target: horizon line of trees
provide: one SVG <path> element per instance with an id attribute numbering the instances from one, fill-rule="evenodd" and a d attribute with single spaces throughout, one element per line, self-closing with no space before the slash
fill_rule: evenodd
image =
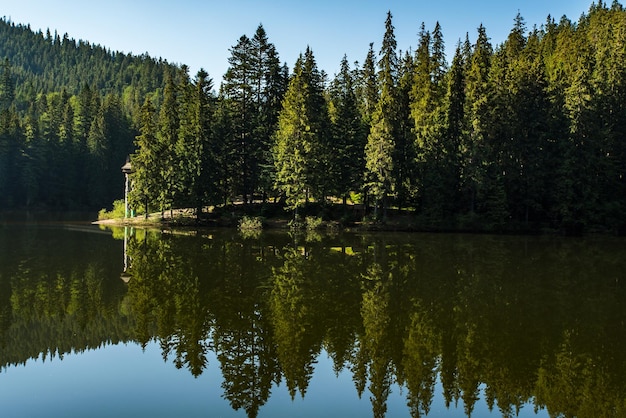
<path id="1" fill-rule="evenodd" d="M 164 210 L 180 207 L 195 207 L 199 216 L 207 205 L 224 204 L 239 196 L 245 203 L 278 197 L 295 213 L 310 201 L 325 202 L 332 197 L 344 201 L 363 202 L 372 208 L 371 217 L 385 219 L 388 207 L 411 209 L 420 225 L 441 229 L 532 230 L 550 227 L 576 231 L 591 228 L 624 230 L 626 210 L 626 105 L 625 77 L 626 12 L 620 3 L 598 1 L 575 23 L 564 17 L 557 23 L 550 15 L 542 26 L 529 30 L 519 13 L 505 42 L 494 47 L 481 24 L 474 44 L 467 38 L 458 43 L 451 64 L 446 59 L 442 29 L 438 23 L 431 31 L 421 26 L 415 51 L 397 51 L 391 12 L 386 16 L 385 31 L 378 56 L 371 43 L 363 64 L 343 58 L 339 73 L 331 78 L 318 68 L 310 47 L 298 58 L 291 72 L 281 61 L 261 24 L 251 38 L 244 34 L 230 50 L 229 67 L 217 94 L 208 74 L 202 69 L 192 80 L 186 66 L 162 66 L 162 87 L 134 96 L 133 107 L 117 93 L 121 118 L 113 125 L 126 127 L 121 146 L 104 147 L 104 154 L 119 161 L 102 167 L 111 174 L 111 194 L 123 191 L 118 165 L 123 165 L 122 151 L 132 153 L 134 188 L 130 198 L 135 206 Z M 0 158 L 18 162 L 20 145 L 0 147 Z M 25 127 L 23 116 L 11 119 L 16 132 Z M 11 132 L 11 123 L 3 122 L 0 132 Z M 14 205 L 25 205 L 24 199 L 12 199 Z"/>

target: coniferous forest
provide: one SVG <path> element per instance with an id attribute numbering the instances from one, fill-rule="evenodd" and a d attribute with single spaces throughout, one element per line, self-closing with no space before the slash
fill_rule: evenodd
<path id="1" fill-rule="evenodd" d="M 64 209 L 104 207 L 123 196 L 123 178 L 120 169 L 129 154 L 134 169 L 131 203 L 155 211 L 186 207 L 202 216 L 204 207 L 233 202 L 276 202 L 297 214 L 315 202 L 318 209 L 328 204 L 364 203 L 367 218 L 384 220 L 393 213 L 409 214 L 416 227 L 442 230 L 535 231 L 546 229 L 574 232 L 600 230 L 624 233 L 626 224 L 626 9 L 616 0 L 611 5 L 600 0 L 576 21 L 547 17 L 545 22 L 528 25 L 520 14 L 512 19 L 512 29 L 503 44 L 492 44 L 485 26 L 457 42 L 454 57 L 447 58 L 442 27 L 419 27 L 416 44 L 407 51 L 398 50 L 391 12 L 387 14 L 380 49 L 365 45 L 362 61 L 342 60 L 339 72 L 331 77 L 317 66 L 313 51 L 308 47 L 291 67 L 282 63 L 262 24 L 251 36 L 243 35 L 230 48 L 229 67 L 219 87 L 203 69 L 193 76 L 185 65 L 173 65 L 164 60 L 118 53 L 63 35 L 37 32 L 3 18 L 0 26 L 0 208 Z"/>

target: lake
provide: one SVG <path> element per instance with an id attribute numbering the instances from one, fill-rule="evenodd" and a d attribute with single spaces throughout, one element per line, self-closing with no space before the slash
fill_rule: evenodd
<path id="1" fill-rule="evenodd" d="M 626 417 L 626 240 L 611 237 L 564 238 L 442 234 L 337 234 L 269 232 L 244 236 L 235 230 L 159 232 L 132 228 L 106 229 L 75 221 L 0 220 L 0 417 L 83 417 L 87 416 L 216 417 L 503 417 Z"/>

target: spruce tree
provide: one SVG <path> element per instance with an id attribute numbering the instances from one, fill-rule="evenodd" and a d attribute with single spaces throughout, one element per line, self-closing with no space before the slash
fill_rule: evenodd
<path id="1" fill-rule="evenodd" d="M 442 148 L 446 157 L 445 163 L 446 177 L 446 207 L 449 213 L 458 213 L 462 209 L 460 192 L 461 178 L 461 146 L 466 142 L 464 139 L 468 129 L 465 113 L 465 68 L 460 42 L 456 49 L 447 79 L 447 89 L 445 101 L 445 132 L 443 139 Z"/>
<path id="2" fill-rule="evenodd" d="M 263 193 L 264 199 L 271 192 L 275 176 L 271 150 L 272 146 L 272 136 L 275 130 L 282 100 L 286 90 L 288 81 L 288 72 L 280 64 L 278 54 L 273 44 L 269 42 L 267 35 L 262 25 L 259 25 L 252 39 L 252 46 L 254 51 L 253 62 L 254 104 L 258 112 L 258 116 L 254 130 L 254 135 L 258 144 L 254 157 L 256 161 L 255 168 L 255 189 Z"/>
<path id="3" fill-rule="evenodd" d="M 331 169 L 334 180 L 336 192 L 342 197 L 345 204 L 350 191 L 360 191 L 364 166 L 364 153 L 365 141 L 364 128 L 357 105 L 357 99 L 355 91 L 353 76 L 346 56 L 341 60 L 340 71 L 335 78 L 330 89 L 330 102 L 332 109 L 333 149 L 333 165 Z"/>
<path id="4" fill-rule="evenodd" d="M 161 209 L 162 217 L 166 208 L 173 209 L 176 193 L 178 187 L 177 176 L 176 145 L 180 125 L 180 121 L 178 89 L 172 74 L 167 70 L 165 77 L 165 84 L 163 96 L 163 102 L 160 108 L 158 122 L 157 138 L 159 143 L 160 157 L 158 164 L 160 179 L 159 198 L 158 198 Z"/>
<path id="5" fill-rule="evenodd" d="M 214 174 L 215 158 L 212 147 L 211 121 L 213 110 L 211 91 L 212 87 L 212 80 L 208 77 L 208 73 L 201 69 L 192 84 L 187 77 L 183 77 L 181 88 L 182 93 L 179 136 L 176 146 L 179 174 L 179 181 L 181 185 L 181 202 L 195 208 L 197 218 L 201 214 L 203 205 L 214 201 L 215 191 L 211 184 L 218 180 Z"/>
<path id="6" fill-rule="evenodd" d="M 254 47 L 249 37 L 242 35 L 236 45 L 230 49 L 231 55 L 228 60 L 229 67 L 225 75 L 221 91 L 231 114 L 230 118 L 233 123 L 232 132 L 233 137 L 230 141 L 235 148 L 235 158 L 232 162 L 233 179 L 236 183 L 236 190 L 242 195 L 244 203 L 248 203 L 251 198 L 255 187 L 256 157 L 259 153 L 258 144 L 254 135 L 255 128 L 258 124 L 258 108 L 255 104 L 256 98 L 254 92 L 255 88 Z"/>
<path id="7" fill-rule="evenodd" d="M 331 159 L 331 140 L 330 121 L 324 95 L 324 87 L 322 83 L 322 76 L 317 67 L 312 50 L 308 47 L 304 55 L 298 58 L 283 104 L 275 137 L 274 158 L 276 169 L 276 186 L 285 196 L 288 207 L 296 211 L 308 201 L 310 195 L 323 201 L 331 187 L 332 175 L 329 171 Z"/>
<path id="8" fill-rule="evenodd" d="M 398 61 L 396 51 L 397 44 L 395 38 L 391 12 L 388 12 L 385 24 L 386 31 L 384 35 L 380 53 L 378 79 L 380 94 L 375 111 L 372 116 L 371 126 L 365 150 L 366 169 L 365 174 L 365 186 L 368 194 L 373 197 L 375 204 L 375 217 L 379 216 L 377 208 L 382 205 L 384 218 L 386 214 L 387 197 L 395 190 L 395 180 L 393 176 L 394 165 L 393 156 L 395 152 L 395 135 L 397 131 L 397 89 Z"/>
<path id="9" fill-rule="evenodd" d="M 150 212 L 150 205 L 156 202 L 159 196 L 160 180 L 160 172 L 159 165 L 161 157 L 161 148 L 157 138 L 157 132 L 158 128 L 156 118 L 156 111 L 149 96 L 147 97 L 142 107 L 140 117 L 140 134 L 136 136 L 135 143 L 136 150 L 131 159 L 133 171 L 132 182 L 132 188 L 130 194 L 130 198 L 131 206 L 140 207 L 144 208 L 144 213 L 147 220 Z"/>
<path id="10" fill-rule="evenodd" d="M 419 191 L 418 206 L 430 222 L 439 222 L 449 215 L 446 202 L 450 197 L 445 185 L 449 178 L 447 156 L 444 146 L 445 124 L 444 102 L 446 89 L 445 78 L 447 67 L 444 51 L 445 47 L 439 23 L 437 23 L 432 36 L 422 25 L 416 58 L 416 68 L 411 98 L 411 113 L 416 136 L 416 156 Z"/>
<path id="11" fill-rule="evenodd" d="M 415 61 L 411 53 L 407 51 L 402 58 L 399 68 L 399 78 L 397 92 L 398 109 L 397 116 L 397 131 L 395 143 L 395 150 L 393 158 L 394 162 L 394 173 L 393 175 L 396 180 L 396 203 L 400 208 L 408 206 L 414 203 L 413 200 L 416 190 L 415 173 L 415 138 L 414 125 L 411 116 L 411 94 L 415 70 Z"/>
<path id="12" fill-rule="evenodd" d="M 490 93 L 489 76 L 493 50 L 484 26 L 480 25 L 478 29 L 478 36 L 476 42 L 471 51 L 471 55 L 469 59 L 466 80 L 466 114 L 468 118 L 468 135 L 463 146 L 463 168 L 464 187 L 467 194 L 469 213 L 475 213 L 478 195 L 482 190 L 485 173 L 485 164 L 487 160 L 487 150 L 485 141 L 488 124 L 489 105 L 488 98 Z"/>
<path id="13" fill-rule="evenodd" d="M 305 83 L 303 71 L 304 60 L 301 54 L 293 68 L 293 74 L 283 101 L 283 105 L 279 117 L 277 131 L 275 135 L 274 158 L 276 169 L 276 187 L 286 198 L 287 207 L 294 210 L 294 218 L 298 213 L 298 209 L 304 205 L 311 185 L 311 175 L 307 163 L 308 156 L 312 148 L 310 131 L 307 129 L 309 125 L 306 116 L 306 100 Z"/>
<path id="14" fill-rule="evenodd" d="M 377 79 L 376 62 L 375 52 L 373 48 L 373 43 L 370 42 L 368 52 L 362 67 L 359 72 L 359 77 L 357 81 L 356 91 L 359 108 L 364 124 L 369 127 L 374 112 L 379 99 L 379 87 Z"/>

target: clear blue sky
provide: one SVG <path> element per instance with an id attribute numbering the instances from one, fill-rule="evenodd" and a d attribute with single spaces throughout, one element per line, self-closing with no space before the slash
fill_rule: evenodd
<path id="1" fill-rule="evenodd" d="M 146 52 L 153 57 L 162 57 L 170 62 L 189 65 L 192 77 L 202 66 L 218 84 L 228 66 L 229 50 L 243 34 L 252 36 L 260 22 L 264 26 L 270 42 L 274 43 L 282 61 L 292 68 L 298 54 L 311 47 L 320 68 L 332 76 L 338 71 L 340 61 L 345 53 L 350 63 L 363 61 L 371 41 L 377 53 L 384 33 L 384 24 L 387 11 L 392 11 L 398 50 L 416 49 L 419 29 L 422 21 L 430 31 L 437 21 L 441 23 L 450 63 L 456 42 L 468 32 L 471 42 L 475 40 L 477 28 L 482 22 L 494 46 L 504 41 L 512 27 L 514 19 L 519 10 L 530 30 L 534 25 L 541 26 L 549 14 L 558 21 L 564 14 L 574 22 L 588 9 L 593 0 L 347 0 L 317 0 L 305 2 L 294 0 L 257 1 L 249 0 L 121 0 L 96 1 L 74 0 L 0 0 L 0 15 L 9 18 L 16 24 L 30 24 L 34 31 L 47 29 L 95 44 L 99 44 L 115 51 L 137 54 Z"/>

